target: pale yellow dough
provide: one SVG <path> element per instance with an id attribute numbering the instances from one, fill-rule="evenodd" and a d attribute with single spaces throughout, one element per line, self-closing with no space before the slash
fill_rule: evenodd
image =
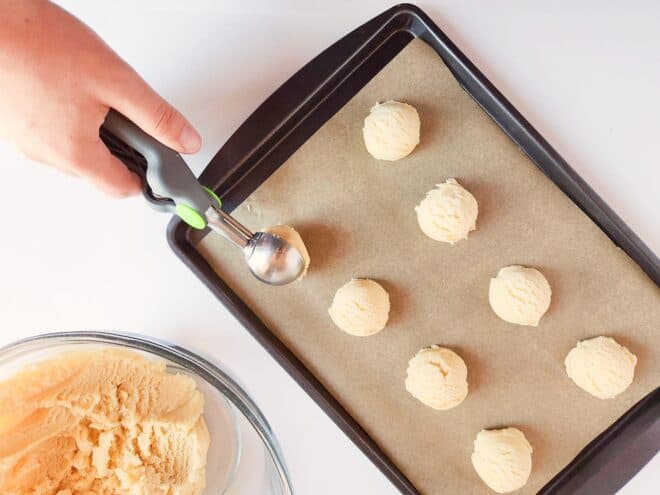
<path id="1" fill-rule="evenodd" d="M 592 395 L 601 399 L 608 399 L 613 398 L 625 391 L 633 381 L 637 358 L 626 347 L 619 344 L 611 337 L 601 336 L 581 341 L 568 353 L 565 361 L 566 372 L 575 384 Z"/>
<path id="2" fill-rule="evenodd" d="M 420 138 L 420 121 L 419 116 L 415 108 L 405 103 L 390 100 L 376 105 L 371 109 L 370 114 L 364 119 L 363 134 L 364 141 L 368 152 L 375 158 L 379 160 L 394 161 L 404 158 L 412 152 L 419 142 Z"/>
<path id="3" fill-rule="evenodd" d="M 425 197 L 415 209 L 419 225 L 423 233 L 434 240 L 453 244 L 462 239 L 467 239 L 468 233 L 476 228 L 476 221 L 478 213 L 478 204 L 473 195 L 452 178 L 446 181 L 427 193 Z"/>
<path id="4" fill-rule="evenodd" d="M 204 492 L 206 461 L 210 438 L 202 415 L 204 399 L 191 378 L 166 372 L 164 362 L 151 361 L 134 352 L 115 350 L 98 350 L 70 353 L 42 362 L 15 375 L 0 385 L 0 493 L 10 495 L 200 495 Z"/>
<path id="5" fill-rule="evenodd" d="M 552 292 L 549 284 L 541 272 L 533 268 L 529 268 L 517 265 L 513 265 L 501 268 L 496 277 L 490 280 L 489 295 L 489 300 L 491 308 L 501 319 L 514 324 L 532 326 L 538 326 L 540 320 L 550 306 Z"/>
<path id="6" fill-rule="evenodd" d="M 479 432 L 474 442 L 474 450 L 471 458 L 473 466 L 481 479 L 494 491 L 498 493 L 508 493 L 523 487 L 527 482 L 532 470 L 532 448 L 525 436 L 520 430 L 512 427 L 502 429 L 484 430 Z"/>
<path id="7" fill-rule="evenodd" d="M 446 410 L 457 406 L 464 400 L 468 393 L 467 372 L 467 366 L 461 357 L 450 349 L 434 345 L 422 349 L 409 361 L 405 383 L 406 390 L 414 397 L 425 405 L 438 410 Z"/>
<path id="8" fill-rule="evenodd" d="M 265 232 L 274 234 L 291 244 L 302 255 L 305 265 L 303 273 L 299 276 L 298 280 L 302 279 L 307 273 L 311 260 L 308 251 L 300 234 L 293 228 L 287 225 L 274 225 L 276 226 L 271 226 L 264 229 Z"/>
<path id="9" fill-rule="evenodd" d="M 389 295 L 382 286 L 373 280 L 365 279 L 353 279 L 337 290 L 329 310 L 329 314 L 334 323 L 342 330 L 352 335 L 359 336 L 369 336 L 379 332 L 386 326 L 388 320 L 390 307 Z"/>

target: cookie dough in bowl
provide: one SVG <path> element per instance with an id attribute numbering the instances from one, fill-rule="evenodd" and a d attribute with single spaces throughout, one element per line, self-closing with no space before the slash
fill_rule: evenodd
<path id="1" fill-rule="evenodd" d="M 364 142 L 368 152 L 375 158 L 379 160 L 394 161 L 401 159 L 409 155 L 419 143 L 420 137 L 420 121 L 418 113 L 414 107 L 405 103 L 394 101 L 388 101 L 374 105 L 369 114 L 364 120 L 363 133 Z"/>
<path id="2" fill-rule="evenodd" d="M 0 348 L 0 495 L 64 495 L 184 495 L 232 493 L 292 493 L 291 482 L 274 434 L 258 407 L 220 364 L 203 358 L 181 346 L 139 335 L 91 331 L 49 333 L 27 338 Z M 18 422 L 29 427 L 20 436 L 13 426 Z M 72 437 L 77 451 L 71 459 L 67 453 L 72 445 Z M 30 409 L 33 404 L 49 405 L 36 411 Z M 53 421 L 37 421 L 40 414 L 46 415 Z M 203 400 L 203 412 L 198 420 L 200 396 Z M 76 477 L 80 479 L 73 488 L 66 485 Z M 41 448 L 49 442 L 55 442 L 55 449 Z M 210 442 L 204 442 L 203 420 Z M 58 478 L 62 482 L 52 491 L 48 491 Z M 57 393 L 57 404 L 48 404 Z M 203 459 L 204 471 L 197 469 Z M 26 461 L 17 463 L 18 455 Z M 85 476 L 95 470 L 94 477 Z M 130 452 L 139 452 L 137 459 Z"/>
<path id="3" fill-rule="evenodd" d="M 508 493 L 519 489 L 527 483 L 532 469 L 532 448 L 525 436 L 521 431 L 513 427 L 499 429 L 481 430 L 474 441 L 474 449 L 471 458 L 473 466 L 479 476 L 489 488 L 498 493 Z"/>
<path id="4" fill-rule="evenodd" d="M 489 290 L 489 303 L 494 312 L 503 320 L 517 325 L 538 326 L 539 322 L 550 306 L 552 292 L 549 284 L 543 274 L 538 270 L 517 265 L 512 265 L 500 269 L 496 277 L 491 279 Z"/>
<path id="5" fill-rule="evenodd" d="M 354 336 L 369 336 L 379 332 L 386 326 L 389 316 L 390 304 L 389 295 L 381 285 L 371 279 L 353 279 L 337 290 L 328 312 L 333 322 L 342 330 Z"/>
<path id="6" fill-rule="evenodd" d="M 565 360 L 565 366 L 567 374 L 576 385 L 592 395 L 601 399 L 611 399 L 625 391 L 633 381 L 637 357 L 611 337 L 600 336 L 591 339 L 580 341 L 568 354 Z"/>
<path id="7" fill-rule="evenodd" d="M 478 204 L 473 195 L 452 178 L 446 181 L 427 193 L 425 197 L 415 209 L 419 225 L 423 233 L 433 240 L 453 244 L 462 239 L 467 239 L 469 232 L 475 230 L 478 211 Z"/>
<path id="8" fill-rule="evenodd" d="M 302 255 L 305 265 L 304 270 L 297 280 L 301 280 L 307 273 L 310 263 L 310 256 L 302 238 L 298 232 L 293 228 L 287 225 L 275 225 L 264 228 L 263 231 L 277 236 L 289 243 Z"/>
<path id="9" fill-rule="evenodd" d="M 414 397 L 425 405 L 438 410 L 446 410 L 457 406 L 464 400 L 468 393 L 467 366 L 461 357 L 450 349 L 436 345 L 422 349 L 409 361 L 405 383 L 406 390 Z"/>
<path id="10" fill-rule="evenodd" d="M 27 369 L 0 384 L 0 492 L 21 495 L 81 494 L 88 493 L 127 495 L 138 493 L 181 495 L 202 495 L 206 485 L 206 468 L 210 437 L 203 416 L 204 398 L 191 377 L 166 372 L 164 362 L 149 360 L 134 352 L 123 349 L 67 353 Z"/>

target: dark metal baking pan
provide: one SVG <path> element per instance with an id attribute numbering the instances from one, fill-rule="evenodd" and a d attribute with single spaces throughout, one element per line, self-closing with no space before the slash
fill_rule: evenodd
<path id="1" fill-rule="evenodd" d="M 660 284 L 660 262 L 654 254 L 597 195 L 421 10 L 413 5 L 398 5 L 381 14 L 349 34 L 320 54 L 286 82 L 253 113 L 218 152 L 199 178 L 202 183 L 212 188 L 222 197 L 224 209 L 230 212 L 239 205 L 375 75 L 414 38 L 421 38 L 437 52 L 465 90 L 538 167 L 555 183 L 620 247 L 641 267 L 656 284 Z M 291 352 L 287 349 L 213 270 L 193 245 L 202 234 L 175 218 L 168 225 L 168 240 L 173 250 L 260 343 L 392 482 L 404 494 L 418 494 L 416 488 L 384 454 L 360 426 Z M 544 494 L 604 494 L 617 492 L 658 450 L 660 445 L 660 389 L 656 389 L 592 442 L 564 469 L 540 491 Z"/>

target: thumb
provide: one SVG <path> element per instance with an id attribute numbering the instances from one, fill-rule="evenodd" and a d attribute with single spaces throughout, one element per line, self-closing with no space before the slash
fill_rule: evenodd
<path id="1" fill-rule="evenodd" d="M 110 94 L 106 104 L 118 111 L 131 120 L 140 128 L 167 146 L 183 153 L 193 153 L 199 150 L 201 146 L 201 138 L 199 134 L 183 116 L 183 115 L 157 93 L 133 70 L 129 69 L 131 75 L 127 81 L 114 90 L 114 94 Z"/>

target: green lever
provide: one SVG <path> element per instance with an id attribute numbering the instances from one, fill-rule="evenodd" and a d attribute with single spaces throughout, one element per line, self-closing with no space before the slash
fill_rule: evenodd
<path id="1" fill-rule="evenodd" d="M 103 124 L 103 128 L 141 154 L 145 159 L 147 164 L 143 179 L 157 198 L 167 198 L 171 199 L 169 210 L 179 216 L 182 220 L 195 229 L 203 229 L 207 224 L 205 212 L 219 200 L 215 194 L 201 186 L 197 179 L 179 153 L 164 145 L 154 138 L 146 133 L 130 120 L 111 108 Z"/>

